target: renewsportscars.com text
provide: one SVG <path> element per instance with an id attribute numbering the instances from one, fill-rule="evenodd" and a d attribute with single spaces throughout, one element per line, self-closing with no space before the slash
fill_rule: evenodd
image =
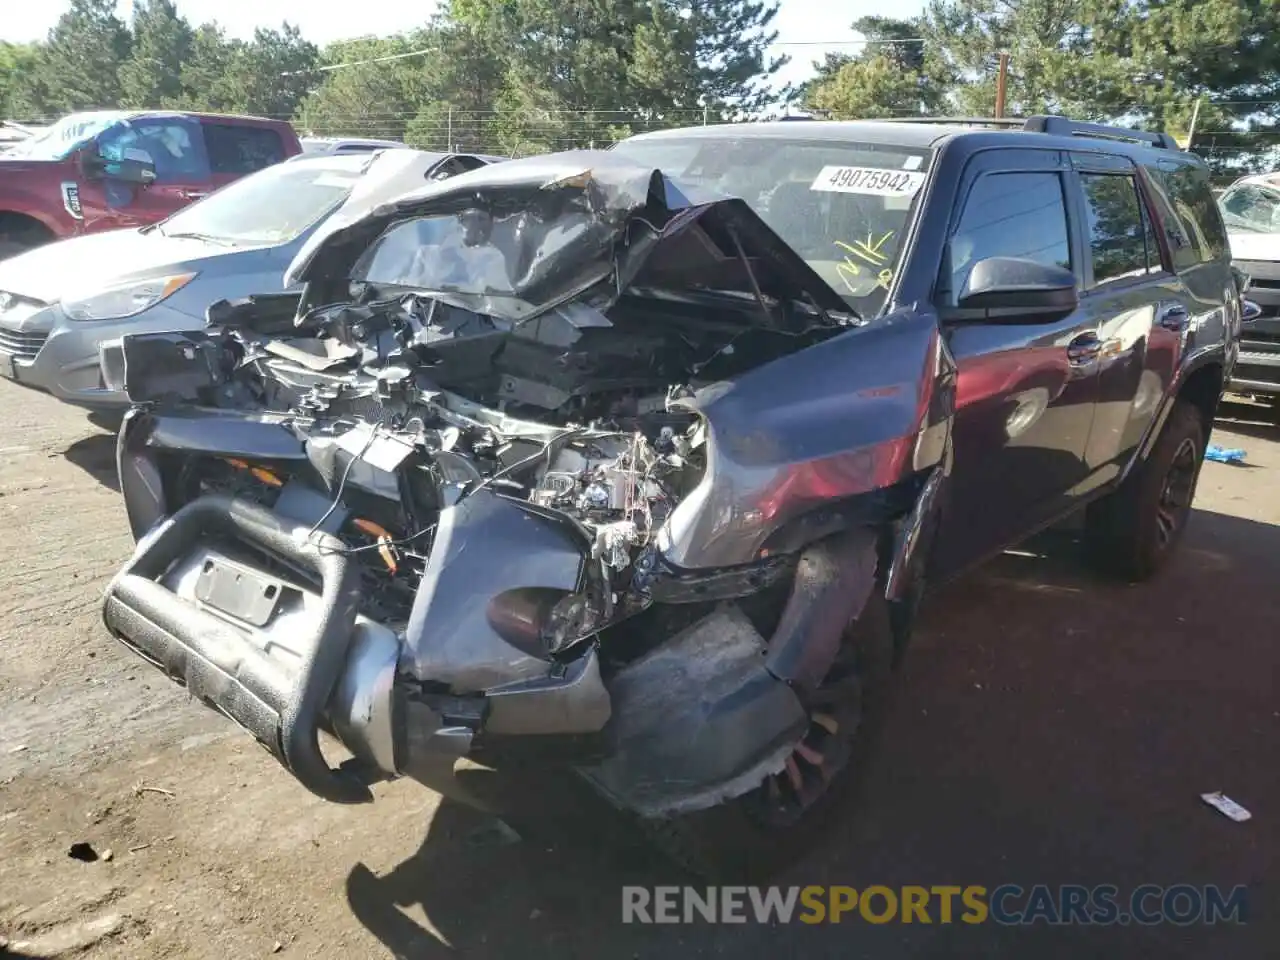
<path id="1" fill-rule="evenodd" d="M 1115 885 L 1036 885 L 1028 887 L 1008 883 L 992 888 L 977 885 L 889 886 L 722 887 L 632 886 L 622 887 L 622 918 L 624 923 L 838 923 L 843 922 L 941 924 L 1069 925 L 1240 924 L 1247 923 L 1247 890 L 1242 884 L 1227 890 L 1216 886 L 1176 885 L 1142 885 L 1124 893 Z"/>

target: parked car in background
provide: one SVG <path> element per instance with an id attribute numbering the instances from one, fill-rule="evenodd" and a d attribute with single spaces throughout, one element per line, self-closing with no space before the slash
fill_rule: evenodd
<path id="1" fill-rule="evenodd" d="M 89 233 L 152 224 L 221 186 L 302 152 L 298 138 L 288 122 L 257 118 L 176 112 L 126 111 L 95 111 L 69 115 L 36 136 L 28 138 L 0 155 L 0 258 L 56 240 Z"/>
<path id="2" fill-rule="evenodd" d="M 302 155 L 366 153 L 378 150 L 407 148 L 406 144 L 400 141 L 365 138 L 307 137 L 301 137 Z"/>
<path id="3" fill-rule="evenodd" d="M 201 329 L 209 304 L 220 299 L 281 290 L 284 270 L 310 231 L 357 189 L 360 196 L 401 193 L 432 176 L 447 176 L 485 163 L 470 155 L 447 155 L 408 150 L 350 156 L 324 156 L 273 166 L 241 179 L 149 227 L 80 237 L 34 249 L 0 263 L 0 375 L 48 392 L 68 402 L 99 409 L 128 405 L 123 393 L 109 385 L 100 368 L 102 344 L 133 332 Z"/>
<path id="4" fill-rule="evenodd" d="M 1236 351 L 1241 298 L 1204 164 L 1160 135 L 1034 116 L 1015 130 L 933 123 L 801 121 L 702 127 L 636 136 L 609 150 L 512 159 L 378 204 L 349 201 L 305 241 L 285 278 L 305 284 L 301 295 L 213 305 L 205 331 L 124 338 L 129 410 L 118 437 L 120 492 L 138 548 L 104 594 L 104 619 L 112 633 L 203 701 L 244 725 L 314 794 L 338 802 L 372 801 L 371 782 L 405 774 L 450 795 L 459 755 L 496 767 L 559 764 L 640 820 L 678 861 L 707 874 L 757 873 L 799 853 L 847 810 L 923 590 L 1082 510 L 1091 559 L 1121 580 L 1147 579 L 1174 555 L 1188 520 L 1210 427 Z M 335 733 L 355 757 L 320 752 L 320 731 Z"/>
<path id="5" fill-rule="evenodd" d="M 1237 268 L 1249 277 L 1247 297 L 1257 307 L 1251 309 L 1242 327 L 1240 354 L 1229 388 L 1234 392 L 1249 396 L 1274 407 L 1280 406 L 1280 174 L 1273 173 L 1243 178 L 1231 185 L 1218 199 L 1228 234 L 1234 262 Z"/>

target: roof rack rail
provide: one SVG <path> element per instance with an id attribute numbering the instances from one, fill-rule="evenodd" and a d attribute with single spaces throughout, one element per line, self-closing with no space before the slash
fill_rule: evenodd
<path id="1" fill-rule="evenodd" d="M 1181 150 L 1180 146 L 1172 136 L 1166 133 L 1155 133 L 1074 120 L 1058 115 L 1035 115 L 1024 118 L 920 117 L 905 117 L 885 118 L 889 122 L 954 125 L 981 126 L 1044 133 L 1049 135 L 1083 137 L 1145 144 L 1162 149 Z"/>
<path id="2" fill-rule="evenodd" d="M 1022 128 L 1025 122 L 1020 118 L 949 117 L 923 117 L 898 117 L 878 119 L 874 122 L 888 122 L 957 125 L 984 126 L 1006 128 Z"/>
<path id="3" fill-rule="evenodd" d="M 1023 124 L 1023 129 L 1029 132 L 1038 132 L 1060 136 L 1071 136 L 1113 140 L 1145 144 L 1162 149 L 1181 150 L 1176 140 L 1169 133 L 1155 133 L 1088 122 L 1075 121 L 1065 117 L 1050 115 L 1029 116 Z"/>

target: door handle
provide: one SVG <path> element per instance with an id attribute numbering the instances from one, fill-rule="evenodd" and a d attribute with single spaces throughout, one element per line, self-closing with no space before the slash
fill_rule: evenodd
<path id="1" fill-rule="evenodd" d="M 1157 316 L 1157 323 L 1163 328 L 1175 332 L 1182 332 L 1189 324 L 1190 316 L 1186 307 L 1180 303 L 1165 304 L 1159 310 Z"/>
<path id="2" fill-rule="evenodd" d="M 191 201 L 201 199 L 207 196 L 207 192 L 201 191 L 180 191 L 180 196 L 184 199 Z"/>
<path id="3" fill-rule="evenodd" d="M 1102 350 L 1103 344 L 1094 330 L 1077 336 L 1067 345 L 1067 355 L 1070 364 L 1074 366 L 1085 366 L 1097 360 Z"/>

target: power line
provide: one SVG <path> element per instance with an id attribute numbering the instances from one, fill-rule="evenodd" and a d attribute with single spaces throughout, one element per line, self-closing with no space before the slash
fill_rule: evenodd
<path id="1" fill-rule="evenodd" d="M 419 50 L 367 59 L 320 66 L 308 71 L 294 71 L 282 73 L 278 76 L 289 76 L 320 72 L 329 72 L 345 68 L 394 61 L 437 52 L 433 47 Z M 882 39 L 865 39 L 837 41 L 825 40 L 801 41 L 776 41 L 769 46 L 775 47 L 814 46 L 842 46 L 876 44 L 905 44 L 926 42 L 926 38 L 916 38 Z"/>

